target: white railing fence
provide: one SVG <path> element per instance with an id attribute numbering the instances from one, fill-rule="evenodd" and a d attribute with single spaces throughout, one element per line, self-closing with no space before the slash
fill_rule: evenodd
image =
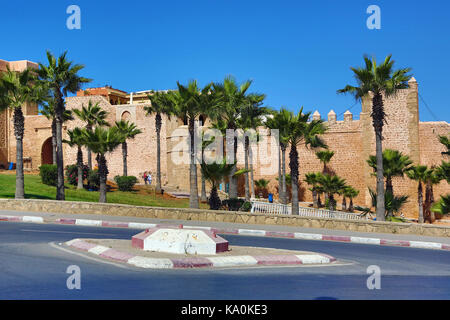
<path id="1" fill-rule="evenodd" d="M 326 209 L 318 209 L 314 208 L 300 207 L 299 210 L 299 216 L 310 217 L 332 218 L 341 219 L 359 220 L 360 219 L 368 219 L 367 217 L 363 217 L 358 214 L 346 212 L 325 210 Z M 291 215 L 291 205 L 286 205 L 277 203 L 273 203 L 257 201 L 252 200 L 251 203 L 252 204 L 251 213 L 261 213 L 279 215 Z"/>

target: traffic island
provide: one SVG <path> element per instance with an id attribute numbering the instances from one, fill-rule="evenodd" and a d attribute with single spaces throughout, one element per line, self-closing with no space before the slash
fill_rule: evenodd
<path id="1" fill-rule="evenodd" d="M 186 268 L 218 268 L 264 266 L 322 265 L 335 263 L 336 259 L 328 255 L 319 253 L 268 248 L 240 246 L 229 246 L 228 241 L 208 231 L 192 229 L 185 229 L 179 228 L 152 228 L 133 236 L 131 240 L 103 239 L 75 239 L 64 243 L 69 247 L 96 255 L 102 258 L 128 264 L 142 268 L 163 269 Z"/>

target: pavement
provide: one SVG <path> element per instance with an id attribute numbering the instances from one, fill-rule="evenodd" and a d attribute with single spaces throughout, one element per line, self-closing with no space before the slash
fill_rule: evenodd
<path id="1" fill-rule="evenodd" d="M 306 228 L 286 226 L 230 223 L 219 222 L 166 219 L 154 219 L 134 217 L 87 214 L 74 214 L 34 212 L 0 211 L 0 216 L 11 216 L 19 218 L 27 215 L 25 222 L 40 216 L 46 223 L 62 223 L 97 226 L 124 227 L 138 228 L 143 229 L 159 225 L 164 226 L 170 225 L 175 226 L 182 225 L 186 227 L 200 227 L 225 234 L 244 234 L 256 236 L 263 236 L 297 238 L 301 239 L 349 242 L 382 245 L 390 245 L 420 247 L 424 248 L 449 250 L 450 242 L 450 237 L 435 237 L 415 235 L 359 232 L 318 228 Z"/>
<path id="2" fill-rule="evenodd" d="M 273 300 L 308 299 L 450 299 L 450 252 L 442 250 L 430 250 L 390 246 L 376 246 L 354 243 L 270 237 L 261 237 L 238 235 L 225 235 L 231 245 L 265 247 L 287 250 L 308 251 L 331 255 L 344 263 L 340 265 L 331 264 L 318 267 L 305 265 L 286 267 L 267 266 L 238 269 L 144 269 L 121 263 L 91 257 L 85 254 L 66 250 L 61 244 L 76 238 L 127 239 L 137 233 L 137 229 L 55 224 L 0 222 L 0 299 L 174 299 L 178 300 L 191 299 Z M 381 289 L 368 290 L 369 266 L 379 266 L 381 273 Z M 70 266 L 78 266 L 81 271 L 81 288 L 69 290 L 66 284 L 71 274 L 67 271 Z"/>

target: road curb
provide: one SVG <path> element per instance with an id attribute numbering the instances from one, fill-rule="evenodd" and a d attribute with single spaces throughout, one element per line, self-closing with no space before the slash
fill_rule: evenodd
<path id="1" fill-rule="evenodd" d="M 236 267 L 255 266 L 278 266 L 301 265 L 321 265 L 330 264 L 336 261 L 334 257 L 324 254 L 317 253 L 296 255 L 276 255 L 254 256 L 191 257 L 185 258 L 153 258 L 134 255 L 121 251 L 103 246 L 87 242 L 80 239 L 74 239 L 64 243 L 69 247 L 90 253 L 106 259 L 129 264 L 142 268 L 159 269 L 173 269 L 206 268 Z"/>
<path id="2" fill-rule="evenodd" d="M 274 237 L 308 240 L 327 241 L 353 243 L 374 245 L 387 246 L 395 246 L 436 250 L 450 250 L 450 244 L 439 243 L 437 242 L 415 241 L 386 239 L 366 237 L 344 236 L 306 233 L 261 230 L 225 228 L 218 228 L 202 226 L 187 226 L 181 225 L 159 224 L 128 222 L 83 219 L 61 218 L 54 221 L 50 220 L 45 221 L 42 217 L 32 216 L 10 216 L 0 215 L 0 221 L 22 222 L 43 223 L 64 224 L 84 226 L 109 227 L 126 228 L 138 229 L 138 230 L 158 227 L 193 228 L 208 230 L 220 234 L 243 235 L 253 236 Z"/>

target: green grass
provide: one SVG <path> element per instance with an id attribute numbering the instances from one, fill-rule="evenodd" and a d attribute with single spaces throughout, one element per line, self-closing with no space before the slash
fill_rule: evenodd
<path id="1" fill-rule="evenodd" d="M 113 203 L 143 206 L 168 207 L 189 208 L 189 199 L 170 199 L 164 198 L 159 195 L 156 196 L 151 192 L 144 194 L 136 192 L 129 192 L 113 191 L 107 193 L 107 199 L 108 203 Z M 25 197 L 28 199 L 42 199 L 55 200 L 56 192 L 56 187 L 54 187 L 42 184 L 40 176 L 36 175 L 25 175 Z M 99 202 L 99 192 L 83 190 L 77 190 L 75 186 L 66 184 L 66 189 L 65 193 L 67 201 Z M 15 175 L 11 174 L 0 174 L 0 198 L 14 198 L 15 194 Z M 200 208 L 207 208 L 206 204 L 201 204 Z"/>

